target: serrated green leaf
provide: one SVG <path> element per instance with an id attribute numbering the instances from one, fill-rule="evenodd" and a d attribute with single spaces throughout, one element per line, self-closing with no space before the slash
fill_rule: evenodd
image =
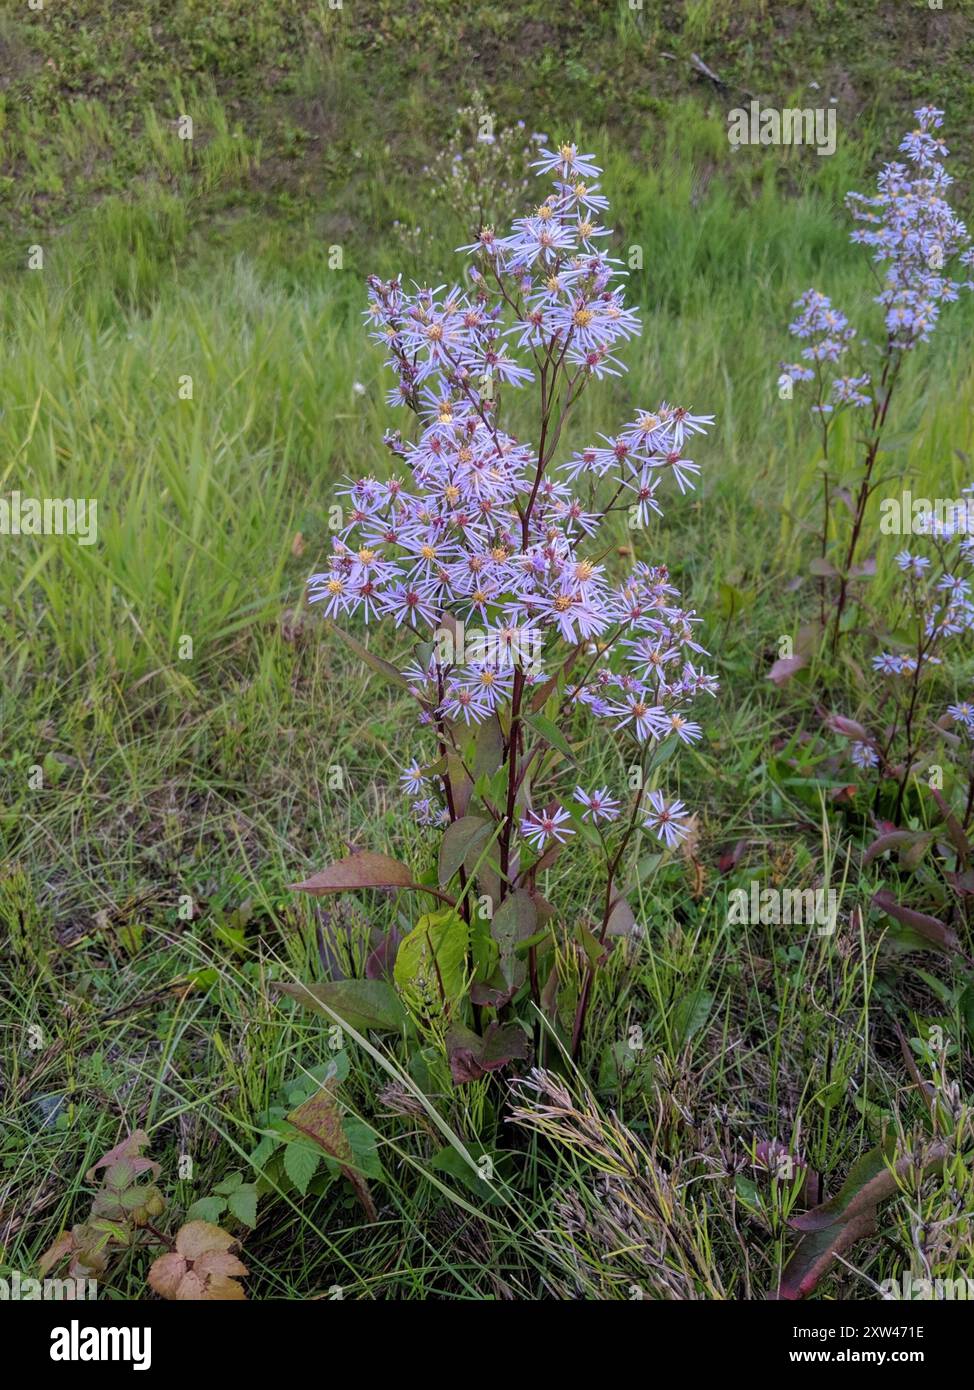
<path id="1" fill-rule="evenodd" d="M 229 1197 L 228 1205 L 231 1213 L 243 1224 L 253 1230 L 257 1224 L 257 1190 L 254 1184 L 245 1184 L 236 1189 Z"/>
<path id="2" fill-rule="evenodd" d="M 344 1119 L 343 1127 L 354 1157 L 354 1169 L 364 1177 L 381 1181 L 384 1175 L 382 1165 L 379 1158 L 375 1134 L 365 1123 L 353 1116 L 349 1116 Z"/>
<path id="3" fill-rule="evenodd" d="M 308 1186 L 318 1169 L 322 1156 L 320 1150 L 304 1140 L 293 1140 L 285 1147 L 283 1156 L 285 1172 L 302 1195 L 307 1191 Z"/>
<path id="4" fill-rule="evenodd" d="M 227 1203 L 225 1199 L 215 1196 L 208 1196 L 196 1200 L 188 1209 L 186 1215 L 187 1222 L 197 1220 L 201 1220 L 216 1224 L 227 1207 Z"/>
<path id="5" fill-rule="evenodd" d="M 214 1186 L 213 1190 L 215 1193 L 227 1196 L 239 1188 L 243 1182 L 243 1178 L 241 1173 L 238 1171 L 231 1174 L 225 1179 Z"/>

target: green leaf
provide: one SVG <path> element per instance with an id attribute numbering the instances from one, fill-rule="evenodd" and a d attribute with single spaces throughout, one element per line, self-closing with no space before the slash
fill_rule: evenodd
<path id="1" fill-rule="evenodd" d="M 441 840 L 438 859 L 438 881 L 441 887 L 446 887 L 471 853 L 475 856 L 483 847 L 490 835 L 492 826 L 490 822 L 480 817 L 470 815 L 461 818 L 448 826 Z"/>
<path id="2" fill-rule="evenodd" d="M 394 967 L 394 978 L 398 987 L 417 1009 L 425 1013 L 450 1005 L 461 997 L 466 983 L 466 958 L 469 941 L 467 924 L 452 908 L 422 916 L 416 926 L 400 943 Z"/>
<path id="3" fill-rule="evenodd" d="M 680 741 L 676 735 L 670 735 L 659 744 L 650 759 L 647 772 L 654 773 L 666 764 L 675 754 L 680 746 Z"/>
<path id="4" fill-rule="evenodd" d="M 462 760 L 457 754 L 450 752 L 447 756 L 447 770 L 451 784 L 455 813 L 461 817 L 466 816 L 473 790 L 473 781 L 469 776 Z"/>
<path id="5" fill-rule="evenodd" d="M 482 1201 L 493 1204 L 503 1200 L 491 1185 L 478 1175 L 478 1170 L 470 1165 L 464 1156 L 451 1146 L 447 1145 L 430 1159 L 430 1167 L 439 1172 L 444 1173 L 461 1182 L 476 1196 Z M 485 1156 L 492 1157 L 482 1145 L 475 1143 L 468 1143 L 467 1148 L 475 1163 Z"/>
<path id="6" fill-rule="evenodd" d="M 263 1136 L 255 1148 L 249 1156 L 249 1162 L 253 1169 L 262 1170 L 276 1151 L 284 1141 L 283 1136 L 267 1134 Z"/>
<path id="7" fill-rule="evenodd" d="M 227 1196 L 238 1189 L 242 1185 L 243 1179 L 242 1175 L 239 1171 L 231 1174 L 225 1179 L 214 1186 L 213 1191 L 216 1193 Z"/>
<path id="8" fill-rule="evenodd" d="M 188 1209 L 186 1215 L 187 1222 L 197 1220 L 201 1220 L 216 1224 L 227 1206 L 226 1200 L 216 1196 L 208 1196 L 196 1200 Z"/>
<path id="9" fill-rule="evenodd" d="M 325 626 L 335 635 L 363 662 L 390 682 L 409 690 L 409 682 L 396 668 L 361 644 L 352 635 L 330 622 Z"/>
<path id="10" fill-rule="evenodd" d="M 598 1079 L 599 1088 L 605 1090 L 614 1089 L 635 1070 L 638 1057 L 637 1051 L 630 1047 L 627 1040 L 621 1039 L 607 1046 L 601 1055 Z"/>
<path id="11" fill-rule="evenodd" d="M 536 713 L 523 716 L 524 722 L 538 734 L 544 742 L 561 753 L 569 760 L 575 762 L 574 754 L 570 745 L 564 735 L 555 723 L 540 713 Z"/>
<path id="12" fill-rule="evenodd" d="M 332 1081 L 341 1082 L 348 1078 L 349 1070 L 349 1060 L 347 1052 L 343 1050 L 334 1050 L 327 1061 L 308 1069 L 308 1077 L 321 1084 Z"/>
<path id="13" fill-rule="evenodd" d="M 721 581 L 718 586 L 720 614 L 723 619 L 728 622 L 737 615 L 753 605 L 755 598 L 755 589 L 743 590 L 726 581 Z"/>
<path id="14" fill-rule="evenodd" d="M 254 1184 L 245 1184 L 236 1189 L 230 1196 L 228 1204 L 230 1212 L 243 1224 L 253 1230 L 257 1224 L 257 1190 Z"/>
<path id="15" fill-rule="evenodd" d="M 481 776 L 490 777 L 497 771 L 503 761 L 504 739 L 497 714 L 493 714 L 477 726 L 474 744 L 473 778 L 476 782 Z"/>
<path id="16" fill-rule="evenodd" d="M 289 1142 L 284 1150 L 284 1167 L 287 1175 L 302 1195 L 306 1193 L 307 1189 L 319 1166 L 322 1156 L 321 1151 L 302 1138 Z"/>
<path id="17" fill-rule="evenodd" d="M 367 1124 L 354 1117 L 350 1116 L 344 1119 L 344 1130 L 354 1157 L 354 1169 L 364 1177 L 380 1181 L 384 1178 L 382 1165 L 378 1154 L 376 1136 Z"/>
<path id="18" fill-rule="evenodd" d="M 526 971 L 523 963 L 517 961 L 515 953 L 519 944 L 531 936 L 536 931 L 538 916 L 535 904 L 530 894 L 524 889 L 519 889 L 507 896 L 495 913 L 491 922 L 491 935 L 498 944 L 501 968 L 509 984 L 521 985 Z"/>
<path id="19" fill-rule="evenodd" d="M 407 1021 L 407 1015 L 393 987 L 386 980 L 347 980 L 309 985 L 275 981 L 275 988 L 292 997 L 307 1008 L 321 1012 L 333 1023 L 330 1009 L 346 1024 L 357 1031 L 399 1031 Z"/>
<path id="20" fill-rule="evenodd" d="M 673 1025 L 674 1033 L 680 1045 L 684 1045 L 705 1026 L 709 1019 L 714 1002 L 714 995 L 703 990 L 695 990 L 678 1002 L 673 1014 Z"/>
<path id="21" fill-rule="evenodd" d="M 574 935 L 593 968 L 598 967 L 603 961 L 606 955 L 606 950 L 587 924 L 581 920 L 576 920 L 574 927 Z"/>
<path id="22" fill-rule="evenodd" d="M 966 986 L 960 998 L 959 1003 L 960 1015 L 966 1029 L 970 1041 L 974 1045 L 974 981 Z"/>

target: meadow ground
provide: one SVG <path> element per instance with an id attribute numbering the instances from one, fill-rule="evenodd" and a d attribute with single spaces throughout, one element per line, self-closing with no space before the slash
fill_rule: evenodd
<path id="1" fill-rule="evenodd" d="M 249 1297 L 442 1298 L 761 1298 L 774 1289 L 797 1236 L 787 1218 L 839 1189 L 857 1159 L 891 1131 L 908 1141 L 926 1123 L 918 1066 L 956 1120 L 957 1163 L 896 1193 L 819 1286 L 819 1295 L 867 1299 L 908 1268 L 949 1279 L 970 1270 L 972 1197 L 968 1111 L 974 1064 L 968 897 L 949 899 L 957 951 L 930 951 L 871 903 L 891 874 L 881 856 L 864 863 L 876 804 L 822 728 L 822 710 L 871 717 L 867 670 L 898 547 L 868 519 L 878 573 L 840 661 L 818 652 L 800 677 L 779 689 L 767 671 L 814 612 L 818 440 L 806 408 L 776 387 L 793 301 L 810 284 L 868 315 L 871 284 L 841 204 L 846 190 L 867 187 L 924 100 L 946 107 L 959 211 L 971 209 L 974 17 L 968 4 L 940 12 L 919 4 L 569 6 L 329 5 L 88 0 L 0 14 L 3 394 L 0 400 L 0 493 L 98 499 L 98 542 L 2 536 L 0 734 L 3 994 L 0 1263 L 24 1271 L 91 1205 L 86 1170 L 126 1132 L 143 1128 L 163 1169 L 164 1235 L 193 1213 L 223 1221 L 243 1240 Z M 543 894 L 558 907 L 562 999 L 544 1042 L 556 1117 L 543 1121 L 523 1091 L 513 1116 L 508 1073 L 454 1087 L 435 1040 L 416 1053 L 376 1035 L 340 1050 L 341 1101 L 376 1219 L 366 1220 L 360 1187 L 280 1134 L 336 1057 L 327 1023 L 281 999 L 272 982 L 361 973 L 373 926 L 403 925 L 406 903 L 362 894 L 327 913 L 286 886 L 354 846 L 385 849 L 422 872 L 431 854 L 398 790 L 410 748 L 411 703 L 327 635 L 303 588 L 331 545 L 328 517 L 341 478 L 383 469 L 389 379 L 360 326 L 367 272 L 444 281 L 467 232 L 428 172 L 476 81 L 497 117 L 598 152 L 613 210 L 614 251 L 642 250 L 628 283 L 645 328 L 624 356 L 630 372 L 584 397 L 564 454 L 660 398 L 716 414 L 698 489 L 632 542 L 641 558 L 666 561 L 699 614 L 722 692 L 706 709 L 703 740 L 665 769 L 666 786 L 697 813 L 684 851 L 665 855 L 647 837 L 629 867 L 630 902 L 641 934 L 616 946 L 598 980 L 577 1069 L 560 1054 L 585 960 L 572 944 L 573 923 L 594 909 L 594 864 L 577 852 L 546 873 Z M 917 495 L 955 497 L 974 479 L 974 304 L 968 295 L 904 371 L 883 456 L 890 473 Z M 808 105 L 812 90 L 839 112 L 838 151 L 728 146 L 726 110 L 751 98 Z M 837 932 L 730 921 L 729 893 L 754 881 L 776 888 L 840 887 Z M 621 786 L 627 769 L 614 744 L 576 735 L 580 782 Z M 121 1251 L 102 1279 L 102 1297 L 144 1297 L 149 1248 Z M 770 1181 L 754 1149 L 775 1140 L 802 1159 L 792 1181 Z M 838 434 L 838 468 L 852 468 L 857 444 L 851 429 Z M 944 699 L 964 694 L 971 661 L 945 677 Z M 931 865 L 913 905 L 945 878 Z M 696 53 L 727 85 L 718 88 L 692 65 Z M 922 830 L 928 810 L 917 799 L 905 822 Z M 467 1159 L 492 1162 L 487 1184 Z"/>

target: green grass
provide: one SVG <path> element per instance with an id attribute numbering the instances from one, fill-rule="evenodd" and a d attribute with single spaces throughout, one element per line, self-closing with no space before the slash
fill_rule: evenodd
<path id="1" fill-rule="evenodd" d="M 634 543 L 641 558 L 665 559 L 699 611 L 724 691 L 707 711 L 704 742 L 668 767 L 665 784 L 700 816 L 693 856 L 640 854 L 633 906 L 645 936 L 618 948 L 600 977 L 577 1073 L 548 1035 L 544 1055 L 572 1093 L 556 1134 L 526 1115 L 512 1125 L 506 1081 L 452 1088 L 442 1057 L 348 1040 L 343 1102 L 376 1133 L 384 1177 L 373 1184 L 380 1220 L 367 1225 L 346 1182 L 304 1195 L 263 1183 L 257 1231 L 244 1234 L 251 1297 L 457 1298 L 612 1297 L 764 1297 L 795 1240 L 784 1221 L 798 1196 L 760 1185 L 747 1158 L 755 1139 L 777 1137 L 801 1150 L 830 1193 L 886 1126 L 912 1129 L 919 1107 L 895 1034 L 948 1026 L 947 1073 L 970 1099 L 971 1053 L 957 1022 L 957 963 L 890 951 L 883 919 L 867 907 L 880 876 L 851 850 L 862 828 L 828 799 L 846 776 L 826 758 L 806 692 L 766 682 L 781 635 L 794 635 L 811 610 L 816 441 L 800 403 L 779 401 L 775 384 L 793 298 L 813 282 L 849 311 L 869 302 L 861 255 L 848 244 L 840 197 L 868 180 L 878 147 L 936 87 L 904 57 L 882 87 L 881 61 L 941 38 L 925 7 L 903 6 L 901 34 L 880 31 L 877 6 L 810 6 L 776 33 L 772 5 L 600 6 L 594 16 L 530 6 L 526 68 L 502 12 L 380 5 L 368 23 L 320 5 L 131 5 L 87 4 L 4 18 L 0 38 L 14 58 L 0 129 L 11 178 L 1 190 L 11 229 L 4 257 L 0 494 L 98 498 L 98 543 L 3 537 L 0 915 L 5 941 L 0 1262 L 24 1270 L 89 1205 L 84 1171 L 127 1130 L 145 1128 L 164 1167 L 168 1228 L 230 1172 L 245 1171 L 271 1108 L 331 1057 L 327 1026 L 281 1002 L 272 980 L 323 978 L 332 956 L 360 971 L 373 929 L 402 922 L 407 903 L 374 897 L 324 915 L 285 886 L 353 845 L 385 848 L 422 870 L 430 853 L 399 797 L 412 709 L 331 641 L 303 602 L 304 581 L 330 545 L 328 514 L 343 476 L 382 468 L 386 378 L 360 327 L 365 272 L 445 275 L 462 232 L 420 172 L 450 126 L 463 79 L 441 60 L 472 43 L 497 108 L 554 132 L 574 125 L 605 159 L 617 254 L 643 248 L 630 284 L 646 323 L 624 379 L 585 396 L 565 451 L 663 398 L 717 414 L 700 490 Z M 956 497 L 974 453 L 973 309 L 968 302 L 949 309 L 932 347 L 911 364 L 895 409 L 905 486 Z M 845 70 L 850 135 L 834 158 L 727 148 L 724 99 L 700 86 L 684 60 L 696 50 L 730 82 L 774 96 Z M 728 924 L 727 891 L 750 880 L 805 888 L 825 876 L 846 885 L 837 937 Z M 910 1264 L 916 1233 L 905 1201 L 822 1287 L 858 1299 Z M 965 1180 L 957 1174 L 923 1190 L 928 1257 L 943 1278 L 962 1269 L 946 1216 Z M 543 887 L 569 927 L 594 904 L 594 865 L 566 854 Z M 969 78 L 952 52 L 941 69 L 956 104 L 957 147 L 974 120 Z M 666 1212 L 672 1244 L 656 1266 L 625 1245 L 625 1210 L 645 1240 Z M 102 1296 L 139 1297 L 147 1263 L 140 1252 L 114 1263 Z M 586 743 L 581 777 L 618 782 L 626 771 L 611 745 Z M 414 265 L 395 238 L 394 218 L 432 232 L 435 262 Z M 846 670 L 834 696 L 857 715 L 865 686 Z M 464 1167 L 463 1152 L 496 1160 L 492 1190 Z M 569 1010 L 580 967 L 566 944 L 562 961 Z M 721 875 L 720 852 L 744 839 L 740 869 Z M 199 136 L 181 143 L 171 123 L 188 109 Z M 892 556 L 879 547 L 878 599 L 891 581 Z M 43 246 L 43 270 L 27 270 L 27 245 Z M 194 1158 L 193 1179 L 177 1178 L 179 1155 Z M 572 1141 L 588 1124 L 599 1144 Z M 969 33 L 969 6 L 951 21 Z"/>

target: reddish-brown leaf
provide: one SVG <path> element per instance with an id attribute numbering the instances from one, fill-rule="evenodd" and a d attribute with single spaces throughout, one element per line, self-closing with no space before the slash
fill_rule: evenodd
<path id="1" fill-rule="evenodd" d="M 871 736 L 861 723 L 845 716 L 837 714 L 830 714 L 824 721 L 828 728 L 854 740 L 865 743 L 871 743 Z"/>
<path id="2" fill-rule="evenodd" d="M 352 1185 L 369 1221 L 377 1221 L 377 1213 L 367 1182 L 355 1168 L 355 1156 L 343 1126 L 341 1112 L 336 1098 L 334 1081 L 328 1081 L 308 1100 L 288 1115 L 288 1121 L 311 1139 L 340 1164 L 343 1173 Z"/>
<path id="3" fill-rule="evenodd" d="M 51 1268 L 66 1256 L 75 1250 L 75 1240 L 71 1231 L 63 1231 L 48 1249 L 44 1252 L 39 1261 L 39 1275 L 43 1278 Z"/>
<path id="4" fill-rule="evenodd" d="M 185 1224 L 176 1235 L 176 1250 L 181 1257 L 188 1261 L 194 1261 L 209 1253 L 228 1250 L 237 1243 L 234 1237 L 215 1224 L 200 1220 L 196 1220 Z"/>
<path id="5" fill-rule="evenodd" d="M 784 685 L 800 670 L 808 664 L 806 656 L 799 654 L 788 657 L 780 658 L 774 662 L 768 674 L 768 679 L 780 687 Z"/>
<path id="6" fill-rule="evenodd" d="M 174 1297 L 178 1301 L 204 1301 L 207 1296 L 207 1282 L 202 1276 L 197 1274 L 192 1270 L 187 1270 L 179 1282 Z"/>
<path id="7" fill-rule="evenodd" d="M 202 1299 L 206 1301 L 241 1301 L 246 1299 L 244 1288 L 237 1280 L 219 1274 L 210 1277 L 206 1280 Z"/>
<path id="8" fill-rule="evenodd" d="M 121 1141 L 94 1164 L 86 1173 L 86 1182 L 96 1182 L 98 1171 L 104 1167 L 110 1167 L 120 1162 L 126 1162 L 130 1165 L 133 1176 L 144 1171 L 152 1171 L 154 1176 L 159 1176 L 162 1170 L 160 1164 L 146 1157 L 141 1156 L 141 1150 L 149 1145 L 149 1136 L 142 1130 L 136 1130 Z"/>
<path id="9" fill-rule="evenodd" d="M 166 1299 L 172 1300 L 177 1298 L 177 1291 L 181 1281 L 188 1271 L 188 1263 L 177 1253 L 173 1252 L 162 1256 L 154 1261 L 148 1272 L 148 1282 L 153 1291 Z"/>
<path id="10" fill-rule="evenodd" d="M 183 1226 L 176 1236 L 176 1250 L 156 1259 L 147 1274 L 150 1287 L 164 1299 L 179 1301 L 237 1301 L 245 1299 L 244 1288 L 231 1275 L 247 1275 L 248 1269 L 230 1250 L 237 1242 L 236 1238 L 218 1226 L 204 1221 L 192 1221 Z"/>
<path id="11" fill-rule="evenodd" d="M 888 850 L 914 843 L 918 832 L 897 829 L 880 834 L 868 847 L 864 853 L 862 862 L 865 866 L 870 863 L 877 857 Z"/>
<path id="12" fill-rule="evenodd" d="M 206 1252 L 194 1262 L 194 1271 L 200 1275 L 217 1276 L 248 1275 L 248 1269 L 235 1255 L 225 1250 L 212 1250 Z"/>
<path id="13" fill-rule="evenodd" d="M 491 1022 L 482 1038 L 462 1025 L 454 1025 L 447 1033 L 446 1043 L 453 1082 L 458 1085 L 480 1079 L 492 1071 L 498 1070 L 513 1060 L 523 1060 L 530 1056 L 530 1043 L 519 1025 Z"/>
<path id="14" fill-rule="evenodd" d="M 313 874 L 309 879 L 288 886 L 293 890 L 307 892 L 317 896 L 369 888 L 410 888 L 414 886 L 413 875 L 407 866 L 385 855 L 369 851 L 364 851 L 346 857 Z"/>
<path id="15" fill-rule="evenodd" d="M 797 1300 L 811 1293 L 834 1259 L 860 1238 L 875 1233 L 878 1223 L 878 1204 L 897 1191 L 896 1175 L 905 1175 L 914 1164 L 914 1156 L 908 1153 L 893 1162 L 894 1147 L 889 1143 L 864 1154 L 853 1167 L 838 1194 L 830 1200 L 791 1220 L 789 1225 L 803 1234 L 784 1271 L 777 1293 L 779 1299 Z M 946 1151 L 944 1144 L 935 1144 L 923 1158 L 924 1171 L 931 1171 L 941 1165 Z"/>
<path id="16" fill-rule="evenodd" d="M 958 948 L 958 941 L 954 932 L 944 923 L 935 917 L 900 904 L 889 890 L 881 889 L 873 896 L 872 903 L 895 920 L 913 929 L 939 949 L 950 954 Z"/>

